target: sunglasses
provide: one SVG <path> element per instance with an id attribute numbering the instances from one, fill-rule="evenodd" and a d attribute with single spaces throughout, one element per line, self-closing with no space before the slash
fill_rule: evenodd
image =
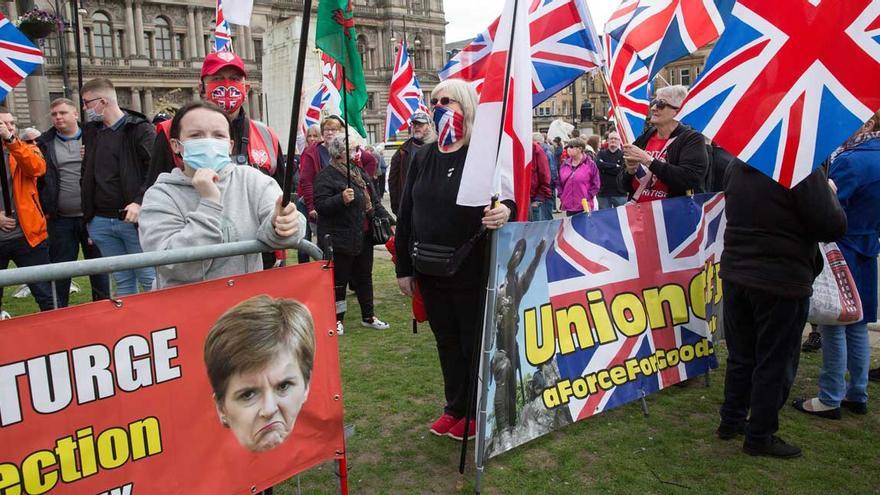
<path id="1" fill-rule="evenodd" d="M 433 97 L 430 101 L 432 106 L 434 107 L 438 106 L 438 103 L 443 106 L 447 106 L 451 103 L 458 103 L 458 101 L 454 99 L 447 97 L 443 97 L 439 99 Z"/>
<path id="2" fill-rule="evenodd" d="M 659 110 L 663 110 L 666 108 L 671 108 L 677 110 L 681 107 L 672 105 L 664 100 L 660 99 L 655 99 L 650 101 L 650 106 L 652 107 L 656 106 Z"/>

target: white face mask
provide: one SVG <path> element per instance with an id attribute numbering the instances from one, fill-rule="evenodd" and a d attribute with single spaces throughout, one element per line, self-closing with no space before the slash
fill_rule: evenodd
<path id="1" fill-rule="evenodd" d="M 100 114 L 92 108 L 86 108 L 86 115 L 87 121 L 94 122 L 99 122 L 103 121 L 103 112 Z"/>

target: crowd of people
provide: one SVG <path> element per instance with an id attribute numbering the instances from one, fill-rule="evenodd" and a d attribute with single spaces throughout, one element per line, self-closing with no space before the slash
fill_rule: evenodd
<path id="1" fill-rule="evenodd" d="M 419 111 L 409 121 L 409 138 L 396 150 L 388 168 L 381 153 L 369 146 L 348 147 L 344 135 L 346 124 L 339 116 L 329 116 L 307 130 L 304 149 L 297 157 L 296 199 L 285 206 L 281 188 L 286 162 L 277 136 L 268 126 L 248 118 L 243 106 L 248 77 L 241 59 L 230 53 L 213 53 L 203 61 L 199 99 L 184 106 L 170 119 L 154 124 L 143 115 L 120 108 L 112 82 L 101 77 L 87 82 L 81 89 L 86 123 L 80 126 L 78 105 L 64 97 L 51 102 L 52 127 L 41 134 L 36 128 L 17 133 L 14 116 L 0 108 L 0 137 L 5 155 L 9 203 L 0 210 L 0 266 L 26 266 L 91 258 L 257 239 L 274 250 L 265 253 L 112 273 L 117 296 L 283 265 L 288 242 L 306 237 L 333 252 L 337 333 L 343 336 L 347 289 L 356 293 L 363 327 L 384 331 L 390 326 L 375 315 L 372 274 L 374 246 L 385 242 L 381 225 L 394 225 L 395 270 L 401 293 L 421 296 L 435 340 L 444 384 L 443 413 L 428 427 L 433 434 L 461 439 L 474 437 L 474 340 L 482 325 L 481 303 L 488 274 L 487 233 L 512 221 L 538 221 L 566 215 L 705 192 L 725 191 L 727 221 L 721 265 L 724 299 L 723 325 L 728 351 L 721 419 L 716 433 L 722 440 L 743 436 L 743 451 L 753 455 L 796 457 L 802 450 L 778 437 L 780 409 L 787 403 L 794 378 L 814 280 L 823 267 L 818 242 L 837 241 L 857 284 L 864 308 L 864 320 L 845 326 L 819 326 L 823 363 L 817 397 L 794 400 L 793 408 L 810 415 L 837 420 L 845 409 L 858 415 L 867 413 L 867 380 L 880 378 L 880 370 L 869 371 L 868 324 L 877 317 L 877 258 L 880 246 L 880 115 L 876 115 L 810 176 L 789 190 L 730 154 L 676 118 L 688 88 L 672 85 L 656 90 L 644 132 L 631 143 L 623 143 L 619 134 L 547 138 L 535 132 L 528 220 L 516 217 L 517 205 L 509 199 L 473 208 L 456 204 L 479 98 L 470 84 L 455 80 L 442 81 L 431 93 L 430 114 Z M 29 285 L 41 311 L 68 305 L 69 280 L 57 281 L 55 297 L 47 283 Z M 108 276 L 92 276 L 92 300 L 109 298 L 112 290 Z M 381 204 L 387 184 L 391 213 Z"/>

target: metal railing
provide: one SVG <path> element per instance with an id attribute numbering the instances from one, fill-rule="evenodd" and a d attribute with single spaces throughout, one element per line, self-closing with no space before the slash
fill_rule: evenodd
<path id="1" fill-rule="evenodd" d="M 199 261 L 210 259 L 252 254 L 272 251 L 272 248 L 256 240 L 252 240 L 206 246 L 202 246 L 108 257 L 32 266 L 28 267 L 0 270 L 0 287 L 34 283 L 51 282 L 53 293 L 55 292 L 54 281 L 68 278 L 93 275 L 180 263 Z M 308 254 L 311 259 L 322 259 L 323 252 L 314 244 L 306 240 L 301 240 L 284 246 L 285 249 L 294 249 Z"/>

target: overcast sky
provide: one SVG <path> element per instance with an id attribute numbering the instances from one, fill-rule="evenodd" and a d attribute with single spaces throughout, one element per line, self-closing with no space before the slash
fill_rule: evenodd
<path id="1" fill-rule="evenodd" d="M 444 8 L 448 24 L 446 28 L 446 39 L 448 43 L 473 37 L 487 28 L 492 21 L 500 15 L 505 0 L 444 0 Z M 601 33 L 602 27 L 613 10 L 619 4 L 619 0 L 586 0 L 597 29 Z"/>

